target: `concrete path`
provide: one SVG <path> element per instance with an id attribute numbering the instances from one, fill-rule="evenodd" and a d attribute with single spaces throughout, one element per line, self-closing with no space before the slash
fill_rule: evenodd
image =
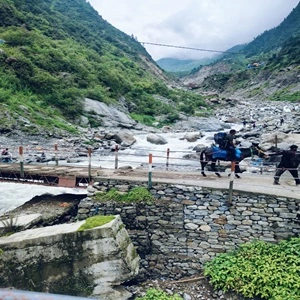
<path id="1" fill-rule="evenodd" d="M 242 173 L 240 179 L 234 179 L 233 184 L 233 190 L 245 191 L 249 192 L 273 195 L 300 199 L 300 186 L 296 186 L 292 177 L 287 173 L 280 178 L 281 185 L 273 185 L 273 174 L 268 174 L 264 175 L 257 173 Z M 204 177 L 198 172 L 187 172 L 165 171 L 152 170 L 152 182 L 156 182 L 176 184 L 180 184 L 198 186 L 216 188 L 229 189 L 230 177 L 228 177 L 228 173 L 221 173 L 223 177 L 219 178 L 212 172 L 207 172 L 208 177 Z M 102 169 L 98 172 L 99 176 L 98 179 L 105 178 L 110 178 L 140 181 L 148 181 L 148 170 L 142 170 L 138 169 L 130 170 L 122 170 Z"/>

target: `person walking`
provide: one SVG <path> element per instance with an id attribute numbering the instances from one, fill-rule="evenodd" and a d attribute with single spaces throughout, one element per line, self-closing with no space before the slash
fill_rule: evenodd
<path id="1" fill-rule="evenodd" d="M 300 185 L 300 181 L 298 173 L 298 168 L 300 161 L 300 156 L 299 158 L 300 153 L 297 152 L 298 146 L 296 145 L 291 145 L 289 150 L 285 150 L 277 152 L 273 154 L 268 155 L 270 156 L 281 155 L 281 159 L 277 167 L 277 170 L 274 177 L 274 180 L 273 184 L 276 185 L 280 185 L 279 181 L 280 177 L 284 172 L 288 170 L 293 177 L 296 185 Z"/>
<path id="2" fill-rule="evenodd" d="M 282 126 L 284 122 L 283 116 L 282 118 L 281 116 L 280 122 L 280 126 Z"/>

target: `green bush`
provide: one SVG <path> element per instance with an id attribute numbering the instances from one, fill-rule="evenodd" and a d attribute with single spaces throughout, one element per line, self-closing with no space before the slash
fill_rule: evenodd
<path id="1" fill-rule="evenodd" d="M 151 203 L 154 201 L 154 197 L 146 188 L 142 187 L 136 187 L 126 193 L 119 192 L 116 188 L 112 188 L 111 190 L 106 193 L 97 193 L 95 197 L 97 201 L 108 201 L 129 202 L 142 202 Z"/>
<path id="2" fill-rule="evenodd" d="M 148 289 L 146 294 L 145 296 L 136 298 L 136 300 L 182 300 L 182 299 L 178 294 L 172 295 L 171 296 L 167 295 L 164 291 L 151 288 L 152 289 Z"/>
<path id="3" fill-rule="evenodd" d="M 155 123 L 155 118 L 152 116 L 136 114 L 137 113 L 131 113 L 130 115 L 132 119 L 133 119 L 138 122 L 149 126 L 153 126 L 154 121 Z"/>
<path id="4" fill-rule="evenodd" d="M 217 289 L 221 289 L 224 291 L 234 291 L 241 294 L 246 297 L 250 297 L 259 296 L 265 299 L 276 300 L 296 300 L 300 299 L 300 238 L 294 238 L 275 244 L 268 243 L 261 241 L 256 241 L 242 245 L 235 251 L 228 253 L 218 255 L 215 259 L 206 263 L 204 267 L 204 274 L 210 278 L 210 283 Z"/>

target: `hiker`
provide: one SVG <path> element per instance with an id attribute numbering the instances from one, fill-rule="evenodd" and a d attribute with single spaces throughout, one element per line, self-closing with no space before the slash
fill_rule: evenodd
<path id="1" fill-rule="evenodd" d="M 243 124 L 244 129 L 245 128 L 247 123 L 246 120 L 242 120 L 244 121 L 242 122 Z"/>
<path id="2" fill-rule="evenodd" d="M 299 157 L 300 153 L 297 153 L 298 146 L 296 145 L 291 145 L 289 150 L 285 150 L 271 154 L 268 156 L 282 155 L 280 162 L 277 167 L 277 170 L 274 177 L 274 185 L 280 185 L 279 180 L 280 177 L 287 169 L 293 177 L 295 181 L 295 184 L 298 185 L 300 184 L 300 180 L 298 175 L 298 171 L 297 169 L 299 165 L 300 161 Z"/>
<path id="3" fill-rule="evenodd" d="M 252 124 L 253 129 L 257 128 L 256 127 L 256 124 L 254 120 Z"/>
<path id="4" fill-rule="evenodd" d="M 280 120 L 280 126 L 282 126 L 284 122 L 284 119 L 282 117 Z"/>
<path id="5" fill-rule="evenodd" d="M 219 145 L 220 149 L 226 150 L 227 151 L 227 155 L 229 160 L 235 160 L 235 146 L 234 142 L 236 131 L 235 129 L 231 129 L 225 136 L 223 139 L 223 142 L 220 144 Z"/>
<path id="6" fill-rule="evenodd" d="M 3 149 L 3 150 L 1 154 L 2 162 L 11 162 L 11 155 L 8 151 L 8 148 L 7 148 Z"/>

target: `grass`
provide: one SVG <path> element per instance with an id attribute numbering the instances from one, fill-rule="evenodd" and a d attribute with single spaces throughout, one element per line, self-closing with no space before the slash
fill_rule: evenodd
<path id="1" fill-rule="evenodd" d="M 85 223 L 79 227 L 78 231 L 82 231 L 95 228 L 96 227 L 98 227 L 108 223 L 115 219 L 115 217 L 113 216 L 94 216 L 86 219 Z"/>

